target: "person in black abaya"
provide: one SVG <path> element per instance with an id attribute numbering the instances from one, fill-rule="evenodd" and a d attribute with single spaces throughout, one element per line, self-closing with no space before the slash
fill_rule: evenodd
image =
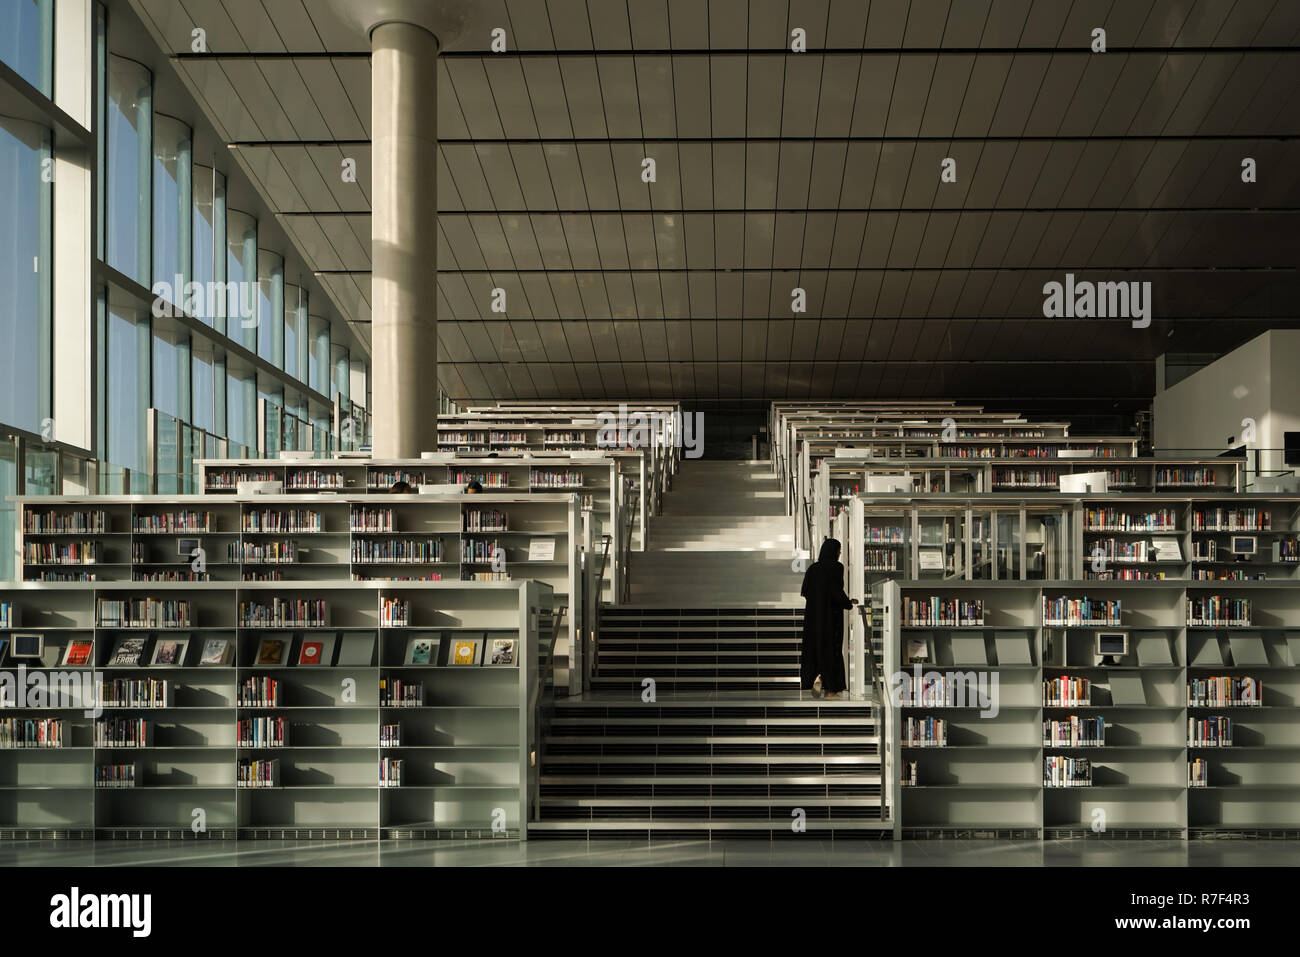
<path id="1" fill-rule="evenodd" d="M 858 603 L 848 597 L 843 588 L 844 566 L 838 561 L 842 549 L 838 540 L 828 538 L 822 544 L 817 561 L 807 568 L 800 593 L 806 600 L 801 656 L 801 689 L 812 691 L 813 697 L 819 697 L 824 693 L 832 699 L 847 688 L 842 648 L 843 636 L 843 611 Z"/>

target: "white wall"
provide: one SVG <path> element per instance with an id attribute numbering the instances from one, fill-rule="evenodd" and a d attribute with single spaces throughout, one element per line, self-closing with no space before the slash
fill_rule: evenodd
<path id="1" fill-rule="evenodd" d="M 1252 448 L 1280 450 L 1261 454 L 1260 467 L 1266 471 L 1282 469 L 1283 431 L 1300 430 L 1300 386 L 1295 371 L 1300 349 L 1300 330 L 1270 330 L 1156 395 L 1154 402 L 1154 442 L 1157 455 L 1185 454 L 1185 450 L 1202 450 L 1199 454 L 1212 455 L 1243 443 L 1244 419 L 1255 419 L 1256 439 L 1248 444 Z"/>

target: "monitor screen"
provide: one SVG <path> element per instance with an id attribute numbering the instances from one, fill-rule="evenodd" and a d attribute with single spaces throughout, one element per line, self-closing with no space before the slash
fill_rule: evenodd
<path id="1" fill-rule="evenodd" d="M 1256 538 L 1251 536 L 1232 536 L 1231 541 L 1230 549 L 1233 554 L 1240 555 L 1255 555 L 1257 548 Z"/>
<path id="2" fill-rule="evenodd" d="M 40 658 L 43 653 L 43 636 L 39 634 L 16 634 L 12 635 L 10 652 L 13 658 Z"/>
<path id="3" fill-rule="evenodd" d="M 1117 655 L 1121 656 L 1127 654 L 1128 638 L 1127 633 L 1117 632 L 1099 632 L 1096 636 L 1096 653 L 1100 655 Z"/>

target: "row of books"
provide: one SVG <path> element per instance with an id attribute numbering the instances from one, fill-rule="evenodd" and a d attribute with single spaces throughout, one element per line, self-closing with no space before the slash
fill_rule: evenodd
<path id="1" fill-rule="evenodd" d="M 938 706 L 966 706 L 975 704 L 974 700 L 958 700 L 974 696 L 976 690 L 965 676 L 954 675 L 935 672 L 928 672 L 922 675 L 908 675 L 898 691 L 899 705 L 903 707 Z"/>
<path id="2" fill-rule="evenodd" d="M 284 682 L 276 678 L 268 676 L 250 676 L 241 682 L 237 691 L 237 700 L 240 707 L 272 708 L 280 706 L 284 686 Z"/>
<path id="3" fill-rule="evenodd" d="M 1066 707 L 1085 706 L 1090 703 L 1091 683 L 1088 678 L 1062 676 L 1045 680 L 1043 684 L 1043 705 L 1050 707 Z"/>
<path id="4" fill-rule="evenodd" d="M 868 548 L 865 552 L 865 568 L 869 571 L 899 571 L 898 550 L 890 549 L 878 549 Z"/>
<path id="5" fill-rule="evenodd" d="M 384 707 L 421 707 L 424 703 L 424 690 L 422 682 L 413 682 L 399 678 L 380 678 L 380 704 Z"/>
<path id="6" fill-rule="evenodd" d="M 1188 787 L 1208 787 L 1208 761 L 1203 758 L 1196 758 L 1188 761 Z"/>
<path id="7" fill-rule="evenodd" d="M 401 744 L 401 723 L 393 723 L 381 725 L 380 730 L 380 747 L 399 747 Z"/>
<path id="8" fill-rule="evenodd" d="M 913 787 L 918 786 L 918 762 L 914 760 L 904 759 L 900 763 L 900 786 L 907 787 Z"/>
<path id="9" fill-rule="evenodd" d="M 1043 781 L 1044 787 L 1088 787 L 1092 785 L 1092 763 L 1089 759 L 1058 755 L 1044 756 Z"/>
<path id="10" fill-rule="evenodd" d="M 298 559 L 297 543 L 293 539 L 283 541 L 257 542 L 244 541 L 240 543 L 230 542 L 227 549 L 227 559 L 231 562 L 289 564 L 296 563 Z"/>
<path id="11" fill-rule="evenodd" d="M 15 606 L 12 602 L 0 602 L 0 628 L 11 628 L 16 626 Z"/>
<path id="12" fill-rule="evenodd" d="M 1120 540 L 1109 538 L 1107 539 L 1097 539 L 1090 541 L 1090 556 L 1093 560 L 1100 559 L 1110 562 L 1128 562 L 1143 563 L 1157 560 L 1158 554 L 1147 540 Z"/>
<path id="13" fill-rule="evenodd" d="M 443 561 L 443 549 L 441 539 L 388 539 L 384 540 L 369 539 L 352 541 L 350 561 L 357 564 L 376 563 L 434 563 Z"/>
<path id="14" fill-rule="evenodd" d="M 250 748 L 260 748 L 283 747 L 287 745 L 288 722 L 282 717 L 259 716 L 240 719 L 237 723 L 237 741 L 239 747 Z"/>
<path id="15" fill-rule="evenodd" d="M 383 598 L 381 604 L 380 623 L 381 627 L 406 627 L 410 620 L 410 604 L 408 600 L 397 598 Z"/>
<path id="16" fill-rule="evenodd" d="M 246 532 L 261 533 L 265 532 L 274 533 L 282 532 L 311 533 L 324 531 L 322 513 L 309 509 L 299 509 L 279 510 L 263 509 L 246 511 L 241 517 L 241 529 Z"/>
<path id="17" fill-rule="evenodd" d="M 55 749 L 64 747 L 64 719 L 48 718 L 36 719 L 4 718 L 0 720 L 0 749 Z"/>
<path id="18" fill-rule="evenodd" d="M 298 469 L 287 472 L 285 480 L 285 488 L 289 490 L 318 490 L 322 489 L 339 490 L 345 488 L 344 479 L 342 473 L 337 471 L 327 471 L 319 469 Z"/>
<path id="19" fill-rule="evenodd" d="M 1214 467 L 1163 467 L 1156 470 L 1156 485 L 1171 487 L 1214 487 L 1217 481 Z"/>
<path id="20" fill-rule="evenodd" d="M 503 561 L 505 557 L 505 550 L 498 540 L 492 539 L 464 538 L 461 543 L 461 561 L 472 563 L 486 563 L 496 560 Z M 500 552 L 500 560 L 495 556 Z"/>
<path id="21" fill-rule="evenodd" d="M 914 747 L 947 747 L 948 722 L 944 719 L 932 716 L 916 717 L 905 717 L 901 729 L 901 740 L 903 745 Z"/>
<path id="22" fill-rule="evenodd" d="M 1067 597 L 1053 598 L 1042 596 L 1044 624 L 1048 626 L 1116 626 L 1121 624 L 1121 600 L 1114 599 L 1071 598 Z"/>
<path id="23" fill-rule="evenodd" d="M 241 469 L 237 470 L 207 470 L 205 477 L 205 486 L 210 489 L 224 490 L 235 489 L 240 482 L 269 482 L 278 480 L 278 475 L 270 469 Z"/>
<path id="24" fill-rule="evenodd" d="M 1137 569 L 1114 569 L 1106 571 L 1094 571 L 1090 569 L 1085 569 L 1085 578 L 1093 580 L 1137 581 L 1158 580 L 1165 580 L 1170 577 L 1165 571 L 1152 571 Z"/>
<path id="25" fill-rule="evenodd" d="M 1105 742 L 1105 723 L 1102 717 L 1087 717 L 1071 716 L 1062 720 L 1044 720 L 1043 725 L 1043 743 L 1044 747 L 1063 746 L 1079 747 L 1084 746 L 1103 746 Z"/>
<path id="26" fill-rule="evenodd" d="M 1214 676 L 1205 678 L 1188 679 L 1188 705 L 1194 707 L 1239 706 L 1262 706 L 1263 683 L 1252 676 L 1233 677 L 1229 676 Z"/>
<path id="27" fill-rule="evenodd" d="M 95 541 L 67 542 L 24 542 L 22 562 L 26 565 L 72 564 L 92 564 L 99 561 L 101 554 L 100 543 Z"/>
<path id="28" fill-rule="evenodd" d="M 505 512 L 497 509 L 474 508 L 466 511 L 462 523 L 462 530 L 467 532 L 508 531 L 508 519 Z"/>
<path id="29" fill-rule="evenodd" d="M 1210 595 L 1187 598 L 1187 625 L 1195 627 L 1239 626 L 1249 626 L 1251 622 L 1251 599 Z"/>
<path id="30" fill-rule="evenodd" d="M 96 765 L 94 775 L 94 784 L 96 788 L 134 788 L 137 784 L 137 767 L 133 764 L 105 764 L 103 765 Z"/>
<path id="31" fill-rule="evenodd" d="M 354 507 L 351 512 L 350 529 L 354 532 L 390 532 L 394 530 L 394 512 L 392 508 Z"/>
<path id="32" fill-rule="evenodd" d="M 903 624 L 908 627 L 943 626 L 982 626 L 984 622 L 984 608 L 982 599 L 944 599 L 935 595 L 927 599 L 903 598 Z"/>
<path id="33" fill-rule="evenodd" d="M 898 543 L 904 543 L 906 539 L 904 529 L 900 526 L 883 526 L 867 525 L 865 532 L 865 539 L 867 544 Z"/>
<path id="34" fill-rule="evenodd" d="M 310 627 L 328 625 L 328 603 L 323 599 L 292 599 L 275 597 L 269 603 L 245 601 L 239 603 L 239 621 L 243 627 Z"/>
<path id="35" fill-rule="evenodd" d="M 1187 742 L 1189 747 L 1231 747 L 1233 742 L 1232 718 L 1225 716 L 1210 716 L 1203 718 L 1189 717 L 1187 727 Z"/>
<path id="36" fill-rule="evenodd" d="M 269 760 L 244 760 L 239 762 L 237 770 L 237 786 L 241 788 L 267 788 L 279 786 L 279 760 L 274 758 Z"/>
<path id="37" fill-rule="evenodd" d="M 1270 509 L 1253 507 L 1215 507 L 1192 509 L 1191 525 L 1192 531 L 1271 531 L 1272 514 Z"/>
<path id="38" fill-rule="evenodd" d="M 112 717 L 96 720 L 94 730 L 95 747 L 104 748 L 142 748 L 152 746 L 152 722 L 145 718 Z"/>
<path id="39" fill-rule="evenodd" d="M 583 473 L 579 470 L 571 469 L 560 471 L 530 469 L 529 476 L 529 487 L 535 489 L 558 488 L 570 488 L 581 487 L 584 483 Z"/>
<path id="40" fill-rule="evenodd" d="M 138 627 L 169 628 L 191 627 L 191 604 L 188 600 L 148 598 L 116 600 L 97 598 L 97 609 L 96 620 L 100 628 L 134 628 Z"/>
<path id="41" fill-rule="evenodd" d="M 1165 532 L 1177 529 L 1178 522 L 1175 510 L 1167 508 L 1143 512 L 1127 511 L 1112 507 L 1092 507 L 1084 509 L 1084 529 L 1090 531 L 1142 531 Z"/>
<path id="42" fill-rule="evenodd" d="M 370 469 L 367 474 L 367 484 L 369 489 L 382 491 L 387 490 L 399 482 L 403 482 L 415 488 L 422 484 L 427 484 L 427 477 L 425 471 L 416 471 L 405 469 Z"/>
<path id="43" fill-rule="evenodd" d="M 992 481 L 995 486 L 1015 488 L 1052 488 L 1058 485 L 1059 475 L 1056 469 L 1048 468 L 1040 469 L 994 469 Z"/>
<path id="44" fill-rule="evenodd" d="M 449 470 L 449 484 L 454 484 L 465 486 L 474 481 L 478 482 L 486 489 L 503 489 L 509 486 L 508 473 L 501 471 L 488 471 L 474 472 L 462 470 Z"/>
<path id="45" fill-rule="evenodd" d="M 211 528 L 211 512 L 192 510 L 177 510 L 179 511 L 154 514 L 133 514 L 132 519 L 132 532 L 140 534 L 201 533 L 208 533 Z"/>
<path id="46" fill-rule="evenodd" d="M 63 534 L 102 533 L 107 532 L 107 518 L 105 510 L 63 511 L 36 511 L 28 508 L 24 513 L 24 532 L 34 534 Z"/>
<path id="47" fill-rule="evenodd" d="M 97 698 L 105 707 L 124 708 L 169 708 L 173 706 L 174 685 L 167 679 L 147 678 L 114 678 L 99 683 L 97 690 Z"/>
<path id="48" fill-rule="evenodd" d="M 384 757 L 380 759 L 379 787 L 400 787 L 402 782 L 402 775 L 403 759 L 397 758 Z"/>
<path id="49" fill-rule="evenodd" d="M 1267 580 L 1267 572 L 1251 572 L 1241 569 L 1213 569 L 1197 568 L 1192 571 L 1192 580 L 1205 581 L 1232 581 Z"/>

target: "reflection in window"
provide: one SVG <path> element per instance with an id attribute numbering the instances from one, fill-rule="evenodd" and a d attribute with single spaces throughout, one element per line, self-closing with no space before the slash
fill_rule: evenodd
<path id="1" fill-rule="evenodd" d="M 170 117 L 155 114 L 153 133 L 153 280 L 171 289 L 171 302 L 178 306 L 193 307 L 185 301 L 185 285 L 192 278 L 190 233 L 193 215 L 191 209 L 191 135 L 188 126 Z"/>
<path id="2" fill-rule="evenodd" d="M 327 395 L 332 399 L 335 394 L 340 394 L 342 403 L 346 406 L 350 389 L 350 374 L 349 353 L 345 346 L 338 345 L 331 345 L 331 378 L 330 389 Z"/>
<path id="3" fill-rule="evenodd" d="M 150 327 L 146 316 L 138 318 L 110 306 L 108 317 L 108 330 L 106 401 L 107 460 L 113 465 L 132 470 L 132 489 L 142 491 L 147 463 L 147 412 L 150 401 Z"/>
<path id="4" fill-rule="evenodd" d="M 257 407 L 256 379 L 251 371 L 227 372 L 226 406 L 227 410 L 228 435 L 232 446 L 231 453 L 233 458 L 236 454 L 235 445 L 247 446 L 250 456 L 256 447 L 257 429 L 256 423 Z"/>
<path id="5" fill-rule="evenodd" d="M 54 0 L 0 0 L 0 59 L 47 97 L 52 97 L 53 89 L 52 65 L 53 61 Z"/>
<path id="6" fill-rule="evenodd" d="M 196 337 L 193 341 L 191 392 L 192 425 L 212 433 L 214 424 L 214 389 L 215 385 L 212 349 L 211 344 Z"/>
<path id="7" fill-rule="evenodd" d="M 283 257 L 269 250 L 259 250 L 258 257 L 257 354 L 279 368 L 284 366 L 284 290 Z"/>
<path id="8" fill-rule="evenodd" d="M 245 213 L 226 209 L 226 263 L 224 315 L 227 319 L 226 331 L 229 338 L 252 351 L 256 351 L 258 288 L 257 232 L 255 219 Z"/>
<path id="9" fill-rule="evenodd" d="M 131 60 L 110 55 L 108 70 L 108 136 L 106 164 L 107 219 L 106 226 L 107 263 L 143 285 L 150 286 L 150 244 L 151 86 L 151 75 L 145 67 Z"/>
<path id="10" fill-rule="evenodd" d="M 305 375 L 307 307 L 306 303 L 307 293 L 301 286 L 286 284 L 284 296 L 284 358 L 283 369 L 289 375 L 300 379 Z"/>
<path id="11" fill-rule="evenodd" d="M 330 336 L 328 320 L 322 317 L 311 316 L 309 320 L 310 351 L 308 385 L 314 390 L 323 393 L 328 391 L 330 375 Z"/>
<path id="12" fill-rule="evenodd" d="M 152 406 L 174 417 L 189 420 L 190 416 L 190 336 L 182 331 L 178 329 L 156 332 L 153 338 L 153 375 Z"/>
<path id="13" fill-rule="evenodd" d="M 51 293 L 51 230 L 52 186 L 42 174 L 52 160 L 49 131 L 30 123 L 0 116 L 0 354 L 4 354 L 5 374 L 0 377 L 0 421 L 39 434 L 43 421 L 50 415 L 51 389 L 50 379 Z"/>

